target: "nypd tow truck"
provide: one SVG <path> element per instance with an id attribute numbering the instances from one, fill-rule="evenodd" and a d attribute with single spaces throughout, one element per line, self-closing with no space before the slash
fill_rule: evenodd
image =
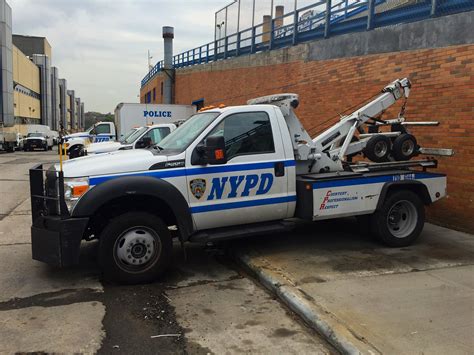
<path id="1" fill-rule="evenodd" d="M 105 278 L 127 283 L 149 282 L 162 274 L 170 263 L 172 252 L 172 238 L 176 236 L 183 245 L 187 242 L 206 242 L 286 230 L 291 224 L 290 217 L 314 221 L 347 216 L 358 216 L 369 221 L 372 233 L 388 246 L 399 247 L 409 245 L 419 236 L 424 224 L 424 207 L 446 196 L 446 175 L 427 171 L 438 166 L 434 158 L 415 159 L 420 153 L 450 155 L 453 151 L 421 148 L 408 130 L 409 124 L 403 116 L 404 103 L 399 117 L 389 120 L 382 119 L 381 114 L 399 99 L 407 100 L 410 90 L 409 79 L 400 79 L 386 86 L 376 98 L 312 139 L 303 127 L 293 111 L 298 105 L 298 94 L 280 94 L 249 100 L 248 105 L 209 109 L 193 116 L 151 149 L 109 153 L 76 159 L 45 169 L 40 164 L 30 170 L 30 178 L 33 224 L 31 229 L 33 259 L 61 267 L 77 263 L 81 241 L 99 239 L 98 256 Z M 362 154 L 377 161 L 351 161 L 356 154 Z M 436 125 L 436 122 L 417 122 L 423 125 Z M 391 127 L 390 131 L 383 132 L 383 127 Z"/>

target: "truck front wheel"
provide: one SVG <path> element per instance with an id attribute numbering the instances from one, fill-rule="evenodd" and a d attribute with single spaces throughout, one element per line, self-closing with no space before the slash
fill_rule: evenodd
<path id="1" fill-rule="evenodd" d="M 372 219 L 371 228 L 377 238 L 387 245 L 393 247 L 401 247 L 410 245 L 418 238 L 424 226 L 425 214 L 423 202 L 420 199 L 414 192 L 407 190 L 392 192 L 386 199 L 380 209 L 373 214 Z"/>
<path id="2" fill-rule="evenodd" d="M 134 284 L 151 282 L 160 276 L 170 264 L 172 252 L 172 241 L 169 230 L 160 218 L 152 214 L 144 212 L 129 212 L 121 215 L 111 220 L 100 235 L 99 260 L 102 267 L 105 279 L 121 283 Z"/>

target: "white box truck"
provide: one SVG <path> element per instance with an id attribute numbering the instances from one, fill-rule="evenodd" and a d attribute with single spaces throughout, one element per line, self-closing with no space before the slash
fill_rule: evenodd
<path id="1" fill-rule="evenodd" d="M 115 122 L 118 134 L 117 140 L 132 129 L 132 128 L 155 124 L 178 123 L 185 120 L 196 113 L 196 106 L 193 105 L 157 104 L 123 103 L 117 105 L 115 112 Z"/>

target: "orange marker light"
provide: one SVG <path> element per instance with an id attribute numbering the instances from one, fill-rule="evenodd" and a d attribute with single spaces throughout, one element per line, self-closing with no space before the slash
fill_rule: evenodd
<path id="1" fill-rule="evenodd" d="M 220 160 L 224 159 L 224 151 L 221 149 L 217 149 L 219 150 L 215 150 L 215 158 L 216 160 Z"/>
<path id="2" fill-rule="evenodd" d="M 76 186 L 73 186 L 72 189 L 72 195 L 75 197 L 79 197 L 83 195 L 88 189 L 88 186 L 86 185 L 80 185 Z"/>

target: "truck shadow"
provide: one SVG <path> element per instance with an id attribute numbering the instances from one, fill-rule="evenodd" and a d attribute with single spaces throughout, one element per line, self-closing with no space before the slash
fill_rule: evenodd
<path id="1" fill-rule="evenodd" d="M 296 227 L 293 231 L 250 239 L 234 240 L 230 246 L 235 252 L 247 254 L 264 259 L 270 263 L 284 268 L 286 264 L 299 265 L 297 267 L 313 267 L 316 274 L 323 277 L 316 277 L 315 282 L 319 282 L 346 274 L 374 274 L 419 271 L 451 266 L 458 266 L 474 264 L 474 236 L 427 223 L 419 239 L 412 246 L 400 248 L 389 248 L 375 240 L 372 236 L 362 233 L 355 218 L 340 219 L 316 222 L 298 222 Z"/>

